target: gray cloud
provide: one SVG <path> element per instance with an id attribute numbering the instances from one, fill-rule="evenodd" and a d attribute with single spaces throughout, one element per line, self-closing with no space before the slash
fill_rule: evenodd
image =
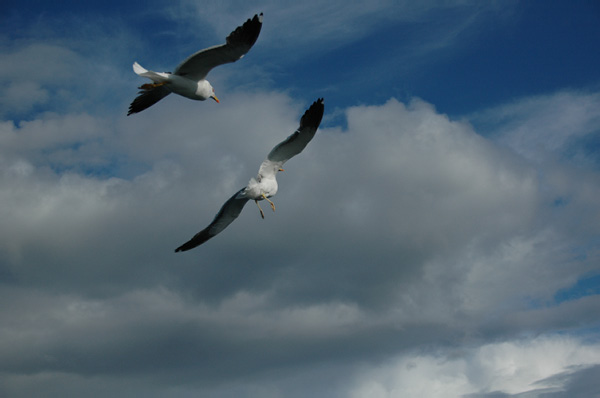
<path id="1" fill-rule="evenodd" d="M 69 379 L 92 376 L 115 380 L 116 375 L 145 379 L 150 377 L 159 389 L 177 383 L 194 391 L 212 386 L 226 395 L 220 384 L 232 379 L 262 381 L 277 394 L 282 384 L 266 380 L 269 372 L 315 378 L 305 367 L 320 366 L 352 374 L 364 357 L 375 363 L 412 347 L 470 336 L 506 338 L 525 330 L 558 330 L 583 317 L 556 323 L 562 312 L 593 299 L 583 299 L 553 308 L 529 309 L 531 300 L 549 300 L 557 289 L 567 287 L 587 265 L 569 258 L 570 244 L 557 244 L 563 236 L 559 226 L 540 222 L 546 194 L 540 190 L 534 168 L 511 152 L 476 134 L 468 124 L 451 120 L 420 99 L 405 105 L 393 99 L 383 105 L 347 109 L 348 129 L 323 128 L 303 154 L 290 161 L 280 179 L 280 193 L 274 198 L 278 211 L 262 220 L 250 205 L 236 222 L 211 242 L 185 255 L 172 254 L 173 248 L 211 220 L 223 201 L 252 176 L 271 146 L 293 131 L 304 106 L 277 94 L 232 94 L 231 105 L 212 109 L 205 105 L 173 101 L 145 118 L 117 120 L 102 155 L 115 148 L 144 171 L 127 178 L 86 176 L 77 172 L 53 172 L 38 154 L 60 142 L 64 145 L 81 139 L 60 128 L 51 140 L 14 140 L 10 152 L 23 154 L 13 159 L 6 153 L 2 187 L 5 218 L 10 221 L 2 230 L 2 272 L 6 277 L 3 319 L 12 319 L 2 337 L 6 391 L 19 384 L 17 375 L 55 373 L 75 390 L 80 381 Z M 30 123 L 18 132 L 33 137 L 48 129 L 46 123 Z M 93 117 L 63 117 L 84 127 L 102 124 Z M 72 158 L 85 163 L 84 146 L 74 146 Z M 227 106 L 243 109 L 235 118 L 227 118 Z M 181 117 L 195 105 L 198 111 Z M 91 128 L 90 138 L 102 129 Z"/>

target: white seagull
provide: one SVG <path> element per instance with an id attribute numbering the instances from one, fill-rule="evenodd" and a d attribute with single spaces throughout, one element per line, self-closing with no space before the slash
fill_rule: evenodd
<path id="1" fill-rule="evenodd" d="M 226 43 L 201 50 L 191 55 L 177 66 L 174 72 L 156 72 L 147 70 L 134 61 L 133 68 L 134 72 L 140 76 L 151 79 L 152 83 L 144 84 L 138 88 L 142 90 L 129 107 L 128 115 L 142 111 L 164 98 L 172 92 L 191 99 L 203 101 L 211 97 L 218 103 L 218 99 L 211 84 L 205 79 L 210 70 L 217 66 L 239 60 L 250 50 L 258 38 L 262 25 L 263 13 L 248 20 L 242 25 L 235 29 L 226 39 Z"/>
<path id="2" fill-rule="evenodd" d="M 257 177 L 251 179 L 246 187 L 241 189 L 225 202 L 211 223 L 187 242 L 177 248 L 174 252 L 186 251 L 198 246 L 220 233 L 238 217 L 247 201 L 254 200 L 258 207 L 262 218 L 264 219 L 264 214 L 258 202 L 264 199 L 269 203 L 273 211 L 275 211 L 275 204 L 268 198 L 277 194 L 278 186 L 276 178 L 277 171 L 283 171 L 282 167 L 285 162 L 301 152 L 315 135 L 323 116 L 324 110 L 324 104 L 322 98 L 314 102 L 304 114 L 301 119 L 299 128 L 285 140 L 274 147 L 260 166 Z"/>

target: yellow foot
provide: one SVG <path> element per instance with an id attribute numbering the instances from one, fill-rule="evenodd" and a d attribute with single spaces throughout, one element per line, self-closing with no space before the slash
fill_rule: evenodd
<path id="1" fill-rule="evenodd" d="M 275 206 L 273 202 L 267 198 L 265 194 L 262 194 L 262 197 L 268 202 L 269 202 L 270 205 L 273 211 L 274 213 L 275 211 Z"/>
<path id="2" fill-rule="evenodd" d="M 162 82 L 160 83 L 150 83 L 144 84 L 139 87 L 139 89 L 148 90 L 150 90 L 157 87 L 163 86 L 165 83 L 166 82 Z"/>

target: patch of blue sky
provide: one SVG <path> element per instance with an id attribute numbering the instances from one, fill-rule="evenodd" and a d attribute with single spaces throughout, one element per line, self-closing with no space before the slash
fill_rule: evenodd
<path id="1" fill-rule="evenodd" d="M 559 290 L 554 296 L 554 301 L 558 304 L 567 301 L 576 300 L 588 296 L 600 294 L 600 270 L 583 276 L 573 285 L 568 288 Z"/>
<path id="2" fill-rule="evenodd" d="M 554 3 L 526 5 L 513 17 L 517 23 L 505 22 L 506 26 L 491 25 L 487 28 L 482 28 L 481 35 L 476 39 L 471 39 L 469 44 L 446 61 L 430 63 L 422 76 L 427 76 L 419 90 L 419 95 L 432 102 L 443 112 L 461 114 L 507 102 L 515 98 L 538 94 L 543 94 L 566 88 L 578 88 L 600 83 L 597 76 L 600 69 L 600 54 L 597 50 L 597 29 L 600 19 L 600 5 L 590 2 Z"/>

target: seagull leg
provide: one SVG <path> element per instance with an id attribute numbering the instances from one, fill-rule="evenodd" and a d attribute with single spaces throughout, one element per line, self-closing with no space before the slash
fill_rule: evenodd
<path id="1" fill-rule="evenodd" d="M 273 202 L 267 198 L 265 194 L 263 192 L 262 197 L 267 201 L 268 201 L 273 211 L 274 213 L 275 211 L 275 206 Z"/>
<path id="2" fill-rule="evenodd" d="M 139 87 L 139 89 L 148 90 L 165 85 L 166 82 L 163 82 L 159 83 L 150 83 L 144 84 Z"/>
<path id="3" fill-rule="evenodd" d="M 262 218 L 264 219 L 264 213 L 261 208 L 258 202 L 258 200 L 255 200 L 255 202 L 258 207 Z"/>

